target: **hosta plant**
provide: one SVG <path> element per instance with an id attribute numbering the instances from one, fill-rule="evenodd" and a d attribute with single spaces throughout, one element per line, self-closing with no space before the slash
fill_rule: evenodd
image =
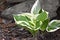
<path id="1" fill-rule="evenodd" d="M 41 29 L 43 32 L 46 29 L 46 26 L 48 24 L 48 22 L 45 24 L 46 21 L 48 21 L 48 12 L 44 11 L 43 9 L 40 8 L 39 0 L 36 1 L 31 10 L 31 13 L 21 13 L 21 14 L 17 14 L 12 16 L 14 16 L 14 20 L 15 20 L 16 24 L 23 26 L 24 28 L 27 28 L 32 33 L 32 35 L 35 35 L 37 31 L 38 32 L 38 30 L 40 30 Z M 45 25 L 44 27 L 43 25 Z M 42 9 L 40 10 L 40 9 Z M 38 5 L 37 5 L 38 4 Z M 43 27 L 42 26 L 43 26 Z"/>
<path id="2" fill-rule="evenodd" d="M 52 20 L 50 23 L 50 20 L 48 16 L 48 12 L 42 9 L 41 10 L 40 4 L 40 0 L 37 0 L 33 6 L 31 10 L 31 13 L 27 13 L 15 14 L 17 15 L 14 14 L 13 16 L 16 23 L 16 24 L 20 25 L 24 28 L 28 29 L 32 34 L 33 36 L 37 34 L 36 33 L 40 30 L 42 31 L 53 32 L 60 28 L 60 20 Z"/>

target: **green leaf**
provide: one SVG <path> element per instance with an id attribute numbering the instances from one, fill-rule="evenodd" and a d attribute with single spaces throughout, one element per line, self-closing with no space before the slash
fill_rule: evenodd
<path id="1" fill-rule="evenodd" d="M 45 11 L 43 12 L 38 15 L 36 20 L 39 21 L 43 21 L 47 19 L 48 17 L 48 13 Z"/>
<path id="2" fill-rule="evenodd" d="M 33 6 L 31 10 L 31 13 L 34 14 L 39 14 L 39 12 L 41 8 L 40 4 L 40 0 L 36 0 L 36 1 Z"/>
<path id="3" fill-rule="evenodd" d="M 27 21 L 25 16 L 21 15 L 14 15 L 15 20 L 18 21 Z"/>
<path id="4" fill-rule="evenodd" d="M 43 22 L 40 28 L 41 31 L 45 31 L 48 25 L 49 21 L 49 19 L 47 19 L 44 21 Z"/>
<path id="5" fill-rule="evenodd" d="M 42 24 L 42 21 L 36 21 L 36 25 L 35 30 L 39 30 Z"/>
<path id="6" fill-rule="evenodd" d="M 30 14 L 26 13 L 22 14 L 19 14 L 13 15 L 15 22 L 18 24 L 22 22 L 27 22 L 32 20 L 27 16 L 30 16 Z M 27 15 L 26 16 L 26 14 L 27 14 Z"/>
<path id="7" fill-rule="evenodd" d="M 32 20 L 28 17 L 31 17 L 31 15 L 27 13 L 25 13 L 23 14 L 12 15 L 14 16 L 14 19 L 16 23 L 22 25 L 20 26 L 25 26 L 30 29 L 32 29 L 32 27 L 30 23 L 28 22 Z"/>
<path id="8" fill-rule="evenodd" d="M 49 24 L 46 29 L 48 33 L 49 32 L 53 32 L 59 29 L 60 29 L 60 20 L 52 20 Z"/>

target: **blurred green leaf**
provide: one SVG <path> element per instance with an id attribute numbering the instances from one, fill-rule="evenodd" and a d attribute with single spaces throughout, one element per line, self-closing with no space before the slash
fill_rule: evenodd
<path id="1" fill-rule="evenodd" d="M 47 19 L 48 17 L 48 13 L 45 11 L 43 12 L 38 15 L 36 20 L 39 21 L 43 21 Z"/>
<path id="2" fill-rule="evenodd" d="M 46 27 L 47 32 L 53 32 L 59 29 L 60 29 L 60 20 L 52 20 L 49 24 L 47 28 Z"/>
<path id="3" fill-rule="evenodd" d="M 47 19 L 44 21 L 43 22 L 40 28 L 41 31 L 45 31 L 48 25 L 49 21 L 49 19 Z"/>

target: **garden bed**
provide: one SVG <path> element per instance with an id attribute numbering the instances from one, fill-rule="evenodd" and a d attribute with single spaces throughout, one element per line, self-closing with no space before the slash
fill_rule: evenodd
<path id="1" fill-rule="evenodd" d="M 0 16 L 0 40 L 34 40 L 31 33 L 29 31 L 17 26 L 12 18 L 12 20 L 4 17 L 4 16 Z M 42 31 L 39 31 L 39 33 L 37 37 L 38 38 L 38 40 L 60 40 L 60 30 L 57 30 L 56 32 L 48 33 L 48 32 L 46 32 L 44 34 L 41 34 L 42 33 Z M 3 12 L 5 9 L 15 5 L 15 4 L 19 4 L 19 2 L 18 3 L 12 3 L 8 5 L 6 7 L 3 6 L 3 8 L 0 8 L 0 11 Z M 55 17 L 51 19 L 60 19 L 60 14 L 59 13 L 60 13 L 59 11 L 60 11 L 60 8 L 57 9 L 57 13 L 58 15 Z M 13 5 L 10 5 L 13 4 Z M 3 4 L 2 4 L 3 5 Z"/>

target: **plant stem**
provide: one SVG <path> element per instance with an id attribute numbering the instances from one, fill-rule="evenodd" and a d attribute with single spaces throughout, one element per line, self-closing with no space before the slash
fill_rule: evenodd
<path id="1" fill-rule="evenodd" d="M 33 36 L 33 40 L 38 40 L 39 31 Z"/>
<path id="2" fill-rule="evenodd" d="M 37 36 L 33 36 L 33 40 L 37 40 Z"/>

